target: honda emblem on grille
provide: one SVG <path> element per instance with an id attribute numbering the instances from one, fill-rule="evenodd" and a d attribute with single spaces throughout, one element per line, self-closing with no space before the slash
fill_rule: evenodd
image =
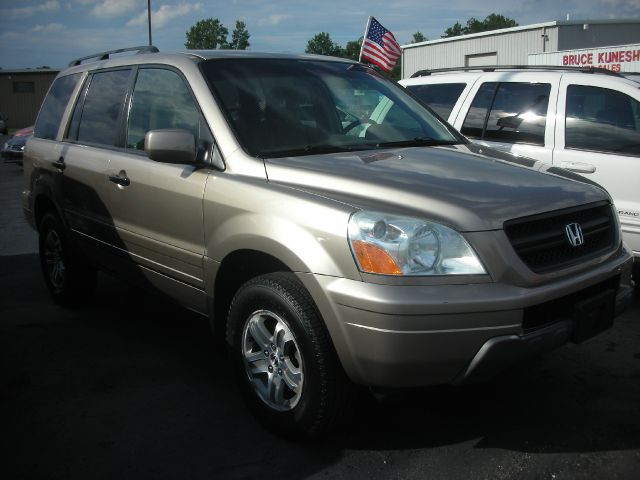
<path id="1" fill-rule="evenodd" d="M 571 246 L 576 247 L 581 246 L 584 242 L 584 238 L 581 226 L 577 223 L 573 223 L 565 225 L 565 230 L 567 238 Z"/>

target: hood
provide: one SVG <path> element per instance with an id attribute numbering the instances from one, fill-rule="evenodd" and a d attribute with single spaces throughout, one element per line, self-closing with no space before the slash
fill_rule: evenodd
<path id="1" fill-rule="evenodd" d="M 603 200 L 611 200 L 606 192 L 596 184 L 558 168 L 551 167 L 553 174 L 541 171 L 550 168 L 548 164 L 473 145 L 457 145 L 442 147 L 420 147 L 267 159 L 265 163 L 269 181 L 328 197 L 359 208 L 399 214 L 416 215 L 450 226 L 460 231 L 500 230 L 506 220 Z"/>

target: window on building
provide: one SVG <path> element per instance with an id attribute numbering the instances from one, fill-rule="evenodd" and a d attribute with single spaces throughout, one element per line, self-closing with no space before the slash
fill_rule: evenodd
<path id="1" fill-rule="evenodd" d="M 451 113 L 455 104 L 466 86 L 466 83 L 449 83 L 447 84 L 438 84 L 416 85 L 408 86 L 407 89 L 417 96 L 422 101 L 430 107 L 446 121 Z"/>
<path id="2" fill-rule="evenodd" d="M 81 76 L 80 74 L 75 74 L 62 77 L 55 80 L 48 93 L 44 101 L 37 119 L 34 130 L 34 136 L 39 138 L 50 139 L 55 139 L 58 131 L 63 114 L 75 87 Z"/>
<path id="3" fill-rule="evenodd" d="M 82 142 L 112 146 L 117 146 L 120 132 L 119 125 L 131 70 L 117 70 L 96 73 L 92 76 L 81 113 L 78 130 L 78 141 Z"/>
<path id="4" fill-rule="evenodd" d="M 506 82 L 497 84 L 492 82 L 483 84 L 475 98 L 463 126 L 462 133 L 469 136 L 487 140 L 511 143 L 523 143 L 537 145 L 544 145 L 544 138 L 551 85 L 542 83 Z"/>
<path id="5" fill-rule="evenodd" d="M 35 83 L 32 81 L 13 81 L 13 93 L 35 93 Z"/>
<path id="6" fill-rule="evenodd" d="M 604 88 L 579 85 L 570 85 L 567 89 L 567 99 L 565 125 L 566 147 L 578 149 L 611 153 L 640 155 L 640 103 L 626 94 L 613 90 Z"/>

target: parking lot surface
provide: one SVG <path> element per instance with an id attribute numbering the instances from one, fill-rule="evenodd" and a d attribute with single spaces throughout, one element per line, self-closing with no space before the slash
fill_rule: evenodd
<path id="1" fill-rule="evenodd" d="M 0 451 L 2 455 L 2 478 L 91 479 L 133 478 L 334 479 L 488 478 L 548 479 L 637 478 L 640 470 L 640 299 L 637 295 L 632 306 L 609 331 L 581 345 L 569 345 L 515 368 L 486 385 L 432 388 L 394 394 L 378 402 L 364 396 L 356 416 L 345 430 L 313 444 L 293 443 L 271 435 L 254 422 L 237 393 L 224 352 L 210 339 L 207 321 L 164 300 L 104 275 L 92 302 L 79 310 L 67 310 L 51 304 L 39 271 L 36 234 L 23 222 L 20 204 L 21 168 L 13 164 L 0 164 L 0 332 Z"/>

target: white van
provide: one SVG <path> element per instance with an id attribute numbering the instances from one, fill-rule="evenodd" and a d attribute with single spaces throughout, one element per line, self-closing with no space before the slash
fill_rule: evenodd
<path id="1" fill-rule="evenodd" d="M 624 240 L 633 251 L 636 261 L 640 261 L 640 85 L 635 81 L 604 69 L 552 67 L 482 67 L 423 71 L 399 82 L 465 135 L 475 142 L 545 162 L 580 174 L 604 186 L 614 199 L 624 235 Z"/>

